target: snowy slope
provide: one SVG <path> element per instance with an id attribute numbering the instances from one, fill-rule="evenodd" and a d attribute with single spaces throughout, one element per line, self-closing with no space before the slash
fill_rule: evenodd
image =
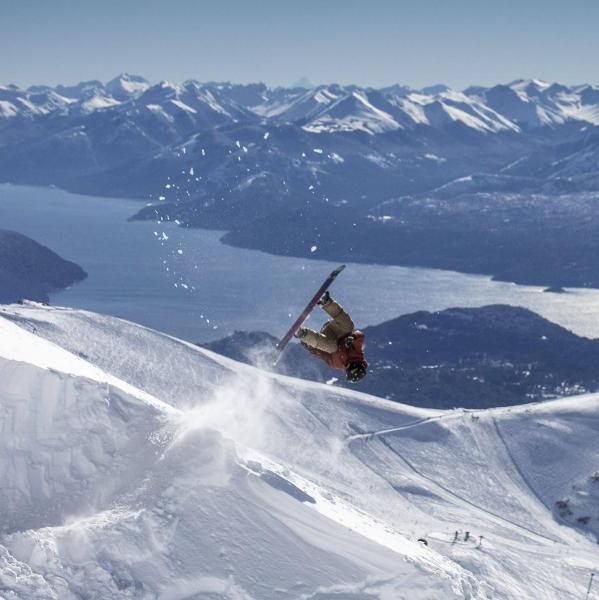
<path id="1" fill-rule="evenodd" d="M 495 133 L 503 131 L 519 132 L 519 128 L 516 124 L 490 108 L 476 98 L 470 97 L 463 93 L 448 90 L 435 95 L 430 95 L 415 93 L 397 96 L 390 96 L 386 99 L 400 111 L 399 120 L 405 123 L 412 121 L 411 125 L 424 125 L 439 129 L 455 123 L 482 133 Z"/>
<path id="2" fill-rule="evenodd" d="M 372 135 L 401 128 L 400 123 L 381 107 L 377 107 L 369 96 L 375 96 L 375 100 L 383 100 L 376 94 L 354 91 L 348 95 L 338 100 L 321 112 L 303 128 L 307 131 L 317 133 L 321 132 L 352 131 L 362 131 Z"/>
<path id="3" fill-rule="evenodd" d="M 301 89 L 293 90 L 288 94 L 279 93 L 276 89 L 274 94 L 267 96 L 263 102 L 253 107 L 254 112 L 268 118 L 276 118 L 287 122 L 304 121 L 317 117 L 324 111 L 340 99 L 346 96 L 348 92 L 340 86 L 331 85 L 305 90 Z"/>
<path id="4" fill-rule="evenodd" d="M 0 541 L 0 589 L 5 598 L 393 598 L 581 598 L 591 571 L 599 566 L 592 524 L 564 520 L 553 507 L 583 481 L 592 486 L 599 459 L 597 444 L 599 398 L 590 396 L 519 408 L 475 412 L 425 410 L 392 403 L 354 392 L 268 374 L 131 323 L 93 313 L 32 305 L 4 307 L 0 319 L 0 518 L 4 526 Z M 428 548 L 415 541 L 420 535 L 429 539 Z"/>

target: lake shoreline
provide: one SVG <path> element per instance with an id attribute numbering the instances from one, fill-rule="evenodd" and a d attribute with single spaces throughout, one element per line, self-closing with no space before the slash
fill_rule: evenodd
<path id="1" fill-rule="evenodd" d="M 220 243 L 236 248 L 261 252 L 272 256 L 276 256 L 326 262 L 349 263 L 382 267 L 399 267 L 413 269 L 422 269 L 489 278 L 493 281 L 543 288 L 549 293 L 554 293 L 552 288 L 562 288 L 566 290 L 599 290 L 599 285 L 578 286 L 558 277 L 547 280 L 530 275 L 511 277 L 475 268 L 469 269 L 447 268 L 437 265 L 438 261 L 419 258 L 413 261 L 376 258 L 357 254 L 331 251 L 321 246 L 314 252 L 307 248 L 302 252 L 298 248 L 288 249 L 262 243 L 264 236 L 249 238 L 242 233 L 218 226 L 187 224 L 183 223 L 176 225 L 186 229 L 194 229 L 208 231 L 217 231 L 221 233 Z M 155 220 L 147 214 L 152 208 L 162 206 L 149 202 L 147 198 L 120 196 L 109 196 L 103 193 L 86 190 L 85 193 L 52 184 L 20 184 L 0 181 L 0 186 L 12 186 L 21 188 L 50 189 L 60 190 L 69 194 L 94 198 L 102 198 L 132 202 L 137 205 L 127 221 L 131 222 Z M 138 206 L 144 202 L 144 207 Z"/>
<path id="2" fill-rule="evenodd" d="M 222 242 L 224 231 L 179 227 L 173 222 L 127 221 L 139 206 L 138 201 L 78 195 L 55 188 L 33 188 L 29 186 L 0 185 L 0 219 L 5 227 L 28 235 L 80 265 L 89 275 L 85 281 L 49 297 L 52 303 L 118 316 L 193 342 L 208 342 L 239 330 L 267 331 L 276 337 L 282 335 L 314 290 L 338 263 L 312 255 L 308 258 L 297 258 L 238 248 Z M 499 303 L 525 307 L 585 337 L 599 337 L 599 294 L 596 290 L 572 289 L 566 294 L 542 294 L 543 288 L 495 281 L 483 275 L 467 275 L 446 270 L 348 263 L 348 268 L 332 290 L 362 328 L 421 310 L 436 311 L 454 307 L 472 307 Z M 317 310 L 309 323 L 316 327 L 323 317 Z"/>

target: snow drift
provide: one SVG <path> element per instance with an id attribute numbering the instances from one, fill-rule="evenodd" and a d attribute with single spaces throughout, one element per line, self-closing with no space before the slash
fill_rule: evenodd
<path id="1" fill-rule="evenodd" d="M 470 412 L 422 410 L 343 390 L 266 373 L 128 322 L 92 313 L 33 305 L 4 307 L 0 314 L 0 598 L 319 599 L 578 598 L 585 592 L 590 572 L 599 567 L 596 546 L 597 519 L 583 493 L 592 494 L 599 457 L 597 445 L 599 398 L 590 396 L 509 409 Z M 570 493 L 571 518 L 559 512 Z"/>

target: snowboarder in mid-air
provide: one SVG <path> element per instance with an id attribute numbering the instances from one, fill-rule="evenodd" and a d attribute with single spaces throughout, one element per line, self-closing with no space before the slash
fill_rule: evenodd
<path id="1" fill-rule="evenodd" d="M 325 291 L 317 302 L 331 318 L 324 325 L 319 332 L 301 326 L 294 335 L 313 354 L 325 362 L 331 367 L 344 370 L 347 378 L 351 382 L 357 382 L 364 378 L 367 372 L 368 363 L 365 359 L 363 348 L 364 338 L 363 332 L 355 329 L 354 323 L 350 316 L 336 301 L 332 299 L 328 291 Z"/>

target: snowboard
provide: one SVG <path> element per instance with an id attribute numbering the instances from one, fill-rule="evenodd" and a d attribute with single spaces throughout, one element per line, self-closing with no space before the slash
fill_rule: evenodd
<path id="1" fill-rule="evenodd" d="M 330 274 L 315 294 L 302 312 L 281 340 L 277 344 L 274 351 L 272 365 L 276 365 L 286 347 L 289 343 L 296 332 L 308 317 L 317 304 L 319 299 L 329 288 L 336 278 L 344 269 L 346 265 L 341 265 L 333 271 Z"/>

